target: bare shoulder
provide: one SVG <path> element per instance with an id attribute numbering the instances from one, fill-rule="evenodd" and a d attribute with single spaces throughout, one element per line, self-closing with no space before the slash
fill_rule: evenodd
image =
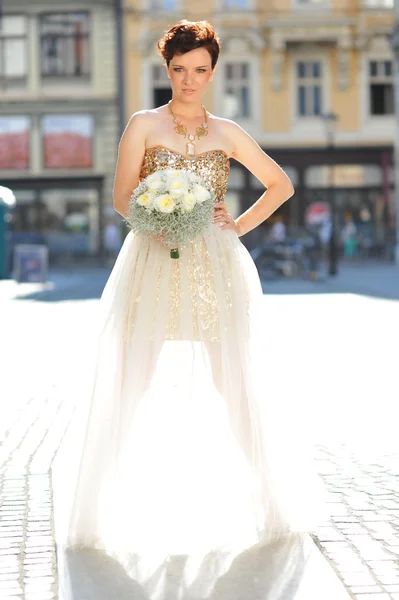
<path id="1" fill-rule="evenodd" d="M 228 141 L 232 148 L 231 156 L 246 167 L 252 174 L 264 184 L 266 188 L 274 184 L 278 184 L 288 189 L 292 196 L 292 184 L 287 176 L 279 166 L 261 147 L 256 140 L 237 123 L 229 119 L 215 117 L 215 122 L 220 126 L 220 132 Z"/>
<path id="2" fill-rule="evenodd" d="M 126 137 L 130 138 L 134 137 L 136 140 L 138 135 L 145 140 L 149 134 L 150 134 L 159 127 L 160 121 L 165 120 L 165 112 L 161 110 L 165 107 L 159 107 L 161 108 L 142 110 L 133 113 L 128 122 L 122 137 L 126 136 Z"/>
<path id="3" fill-rule="evenodd" d="M 155 118 L 154 111 L 150 110 L 142 110 L 136 112 L 132 114 L 128 122 L 126 127 L 125 132 L 129 131 L 132 129 L 142 128 L 149 125 Z"/>
<path id="4" fill-rule="evenodd" d="M 234 121 L 230 119 L 215 116 L 211 115 L 212 122 L 214 123 L 215 128 L 217 128 L 219 134 L 223 136 L 230 141 L 231 146 L 235 148 L 244 138 L 248 139 L 252 139 L 250 135 L 239 125 Z"/>
<path id="5" fill-rule="evenodd" d="M 214 127 L 216 127 L 221 131 L 227 131 L 236 125 L 232 120 L 225 118 L 219 117 L 210 113 L 208 113 L 208 117 L 211 121 Z"/>

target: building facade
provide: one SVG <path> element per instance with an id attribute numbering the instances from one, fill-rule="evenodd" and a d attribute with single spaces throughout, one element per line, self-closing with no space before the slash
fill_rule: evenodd
<path id="1" fill-rule="evenodd" d="M 163 30 L 181 18 L 209 19 L 222 37 L 223 48 L 217 74 L 206 98 L 207 109 L 216 114 L 233 119 L 240 123 L 289 174 L 296 188 L 296 196 L 280 210 L 292 231 L 304 226 L 310 205 L 329 202 L 333 195 L 339 227 L 349 214 L 364 233 L 364 247 L 378 247 L 386 243 L 394 229 L 395 207 L 393 188 L 393 148 L 395 124 L 393 93 L 393 59 L 390 42 L 394 21 L 392 0 L 204 0 L 200 3 L 189 0 L 124 0 L 125 38 L 126 119 L 137 110 L 162 104 L 170 98 L 169 84 L 154 44 Z M 233 162 L 228 197 L 232 210 L 237 213 L 247 208 L 260 194 L 263 186 L 240 165 Z M 249 246 L 263 233 L 261 229 L 249 236 Z"/>
<path id="2" fill-rule="evenodd" d="M 119 131 L 117 81 L 116 10 L 112 0 L 51 1 L 4 0 L 0 26 L 0 184 L 14 191 L 16 202 L 12 224 L 13 243 L 39 241 L 48 244 L 52 261 L 99 255 L 102 244 L 102 232 L 112 199 L 112 187 Z"/>

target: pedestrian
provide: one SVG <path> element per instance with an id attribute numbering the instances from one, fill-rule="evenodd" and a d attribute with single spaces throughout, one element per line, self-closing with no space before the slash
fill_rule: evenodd
<path id="1" fill-rule="evenodd" d="M 319 238 L 321 245 L 321 255 L 320 259 L 323 266 L 323 272 L 325 269 L 325 273 L 327 276 L 330 259 L 331 242 L 332 240 L 333 229 L 333 225 L 331 217 L 327 216 L 320 225 L 319 232 Z"/>
<path id="2" fill-rule="evenodd" d="M 277 216 L 273 225 L 271 229 L 270 236 L 271 241 L 276 244 L 283 243 L 286 239 L 286 227 L 283 220 L 282 216 Z"/>
<path id="3" fill-rule="evenodd" d="M 106 225 L 104 231 L 104 247 L 107 261 L 111 264 L 113 264 L 120 250 L 121 246 L 121 238 L 120 231 L 118 227 L 115 222 L 111 220 Z"/>
<path id="4" fill-rule="evenodd" d="M 351 259 L 355 257 L 357 253 L 357 229 L 355 225 L 351 214 L 347 213 L 345 216 L 345 224 L 342 229 L 341 234 L 341 238 L 343 245 L 344 256 Z"/>
<path id="5" fill-rule="evenodd" d="M 204 234 L 178 249 L 181 257 L 171 258 L 170 249 L 161 238 L 128 234 L 102 296 L 99 346 L 92 396 L 80 404 L 65 442 L 62 503 L 71 491 L 70 514 L 60 525 L 59 548 L 81 548 L 102 550 L 140 579 L 142 598 L 181 597 L 181 583 L 170 596 L 170 586 L 175 586 L 168 570 L 178 558 L 177 568 L 187 561 L 205 571 L 206 595 L 215 595 L 208 586 L 235 554 L 307 529 L 314 516 L 314 497 L 298 465 L 301 445 L 288 436 L 285 422 L 276 422 L 275 410 L 263 387 L 265 363 L 262 348 L 264 341 L 258 310 L 264 302 L 254 263 L 239 239 L 264 221 L 294 193 L 288 176 L 239 125 L 209 113 L 202 105 L 205 92 L 214 77 L 220 47 L 217 35 L 210 23 L 182 21 L 171 27 L 157 43 L 172 87 L 172 100 L 166 105 L 133 114 L 120 142 L 114 189 L 114 207 L 126 219 L 130 197 L 139 182 L 153 174 L 152 186 L 161 186 L 158 172 L 166 168 L 175 172 L 177 193 L 184 194 L 184 171 L 194 172 L 214 196 L 214 215 Z M 268 188 L 254 205 L 234 220 L 225 202 L 230 156 L 240 162 Z M 71 485 L 65 491 L 66 472 L 73 467 L 70 456 L 77 450 L 78 461 Z M 299 496 L 306 488 L 306 501 Z M 193 597 L 203 593 L 193 590 Z"/>
<path id="6" fill-rule="evenodd" d="M 307 259 L 310 279 L 315 280 L 319 279 L 319 272 L 322 255 L 322 243 L 320 237 L 320 233 L 318 227 L 307 226 L 306 231 L 308 235 L 307 241 L 305 247 L 305 255 Z"/>

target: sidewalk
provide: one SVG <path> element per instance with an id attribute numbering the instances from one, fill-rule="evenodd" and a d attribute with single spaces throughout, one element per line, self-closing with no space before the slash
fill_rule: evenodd
<path id="1" fill-rule="evenodd" d="M 0 382 L 0 441 L 4 441 L 0 456 L 0 588 L 0 597 L 29 600 L 57 600 L 57 578 L 53 539 L 51 483 L 49 467 L 71 413 L 74 398 L 65 379 L 65 364 L 77 382 L 90 354 L 90 326 L 97 301 L 109 275 L 108 268 L 81 268 L 72 270 L 53 270 L 47 285 L 27 284 L 19 285 L 9 281 L 0 281 L 0 304 L 4 304 L 0 316 L 3 353 L 2 364 L 10 365 Z M 338 276 L 324 282 L 278 280 L 264 283 L 267 307 L 277 326 L 270 325 L 268 344 L 276 355 L 296 370 L 287 377 L 273 375 L 281 391 L 296 401 L 307 380 L 304 373 L 310 361 L 314 371 L 327 363 L 333 368 L 333 378 L 323 387 L 308 381 L 306 391 L 321 399 L 321 412 L 328 411 L 327 427 L 358 433 L 360 428 L 369 446 L 380 436 L 385 439 L 393 431 L 397 391 L 391 389 L 396 365 L 395 353 L 389 347 L 398 340 L 396 324 L 399 320 L 399 289 L 399 270 L 395 266 L 370 263 L 366 265 L 342 265 Z M 399 453 L 394 434 L 392 452 L 359 453 L 350 444 L 335 443 L 332 439 L 316 448 L 315 457 L 319 472 L 328 491 L 332 517 L 331 524 L 318 530 L 314 540 L 354 600 L 399 600 Z M 323 572 L 326 589 L 337 585 L 330 568 Z M 339 314 L 339 332 L 334 321 L 324 321 L 326 301 L 333 316 Z M 348 331 L 348 325 L 353 336 L 352 346 L 342 345 L 342 331 Z M 282 322 L 293 345 L 280 344 Z M 345 595 L 338 585 L 335 600 Z M 376 419 L 368 406 L 376 405 Z M 317 294 L 332 294 L 329 298 L 318 298 Z M 303 344 L 298 359 L 298 339 Z"/>
<path id="2" fill-rule="evenodd" d="M 367 459 L 357 456 L 350 447 L 343 445 L 339 447 L 320 448 L 317 460 L 320 474 L 329 493 L 329 511 L 331 515 L 331 524 L 320 528 L 314 537 L 316 543 L 328 560 L 355 600 L 399 600 L 399 489 L 398 476 L 399 452 L 389 455 L 382 455 Z"/>
<path id="3" fill-rule="evenodd" d="M 13 280 L 0 280 L 0 302 L 8 300 L 17 299 L 35 300 L 42 302 L 53 302 L 73 300 L 98 299 L 100 296 L 110 273 L 110 268 L 100 266 L 96 267 L 90 266 L 87 267 L 81 266 L 79 267 L 50 270 L 48 282 L 44 284 L 38 283 L 18 283 Z"/>
<path id="4" fill-rule="evenodd" d="M 315 281 L 281 279 L 263 282 L 263 289 L 266 294 L 303 294 L 350 293 L 395 300 L 399 300 L 399 267 L 391 263 L 368 262 L 362 263 L 356 262 L 352 263 L 340 263 L 337 276 L 322 277 Z"/>
<path id="5" fill-rule="evenodd" d="M 338 274 L 333 277 L 321 277 L 316 281 L 284 278 L 263 282 L 263 290 L 265 294 L 358 294 L 372 297 L 399 300 L 399 266 L 390 263 L 376 262 L 369 262 L 340 263 Z M 111 267 L 76 266 L 78 267 L 51 270 L 48 284 L 18 284 L 11 280 L 0 280 L 0 301 L 17 297 L 47 302 L 99 298 L 110 273 Z"/>

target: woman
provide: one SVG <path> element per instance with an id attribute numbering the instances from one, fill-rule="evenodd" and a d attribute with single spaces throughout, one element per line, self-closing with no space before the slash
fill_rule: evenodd
<path id="1" fill-rule="evenodd" d="M 114 190 L 114 207 L 125 218 L 131 194 L 141 179 L 161 168 L 187 169 L 196 172 L 213 191 L 216 199 L 213 223 L 203 236 L 180 249 L 180 259 L 172 260 L 163 240 L 128 234 L 101 300 L 103 319 L 93 398 L 84 416 L 78 416 L 77 423 L 85 423 L 70 520 L 59 538 L 60 546 L 98 548 L 117 559 L 131 573 L 156 573 L 148 565 L 155 556 L 220 556 L 226 556 L 281 537 L 305 525 L 299 510 L 298 470 L 292 467 L 293 452 L 287 453 L 286 424 L 273 422 L 273 405 L 266 400 L 265 384 L 268 378 L 262 343 L 262 291 L 254 264 L 239 239 L 269 217 L 294 192 L 291 182 L 282 170 L 237 123 L 211 115 L 202 106 L 204 93 L 214 76 L 220 47 L 217 35 L 209 23 L 181 21 L 167 32 L 158 44 L 171 83 L 173 98 L 168 105 L 134 114 L 121 138 Z M 231 157 L 245 165 L 268 189 L 251 208 L 234 221 L 224 201 Z M 286 490 L 288 480 L 296 490 Z"/>

